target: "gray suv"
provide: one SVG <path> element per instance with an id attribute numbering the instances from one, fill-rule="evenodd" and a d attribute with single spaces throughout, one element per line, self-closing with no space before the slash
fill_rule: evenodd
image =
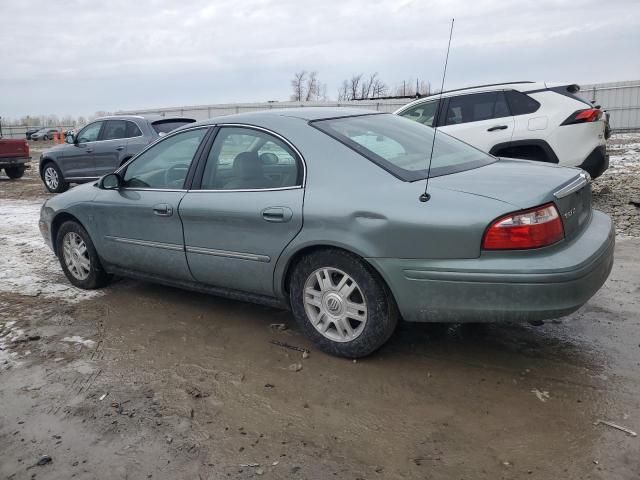
<path id="1" fill-rule="evenodd" d="M 132 157 L 161 136 L 186 124 L 195 122 L 194 119 L 180 117 L 142 116 L 110 116 L 93 121 L 80 130 L 77 135 L 67 135 L 65 144 L 56 146 L 42 153 L 39 163 L 40 175 L 48 191 L 58 193 L 65 191 L 71 183 L 83 183 L 94 180 L 115 170 Z"/>

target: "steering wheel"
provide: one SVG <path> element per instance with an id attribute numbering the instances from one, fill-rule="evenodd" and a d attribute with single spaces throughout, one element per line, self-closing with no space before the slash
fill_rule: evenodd
<path id="1" fill-rule="evenodd" d="M 190 165 L 181 163 L 173 165 L 165 171 L 164 179 L 166 187 L 171 187 L 182 188 L 189 166 Z"/>

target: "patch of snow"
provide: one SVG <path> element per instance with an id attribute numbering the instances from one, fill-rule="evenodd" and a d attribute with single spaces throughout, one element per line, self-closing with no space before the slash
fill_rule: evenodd
<path id="1" fill-rule="evenodd" d="M 11 351 L 12 340 L 24 334 L 23 330 L 12 326 L 17 322 L 13 321 L 10 321 L 0 326 L 0 371 L 21 364 L 16 360 L 18 357 L 18 353 Z"/>
<path id="2" fill-rule="evenodd" d="M 49 298 L 59 298 L 69 302 L 75 302 L 94 297 L 102 292 L 81 290 L 71 285 L 63 274 L 57 258 L 45 243 L 40 233 L 38 225 L 41 202 L 4 199 L 0 203 L 0 244 L 2 244 L 2 255 L 0 255 L 0 292 L 8 292 L 31 296 L 41 296 Z"/>
<path id="3" fill-rule="evenodd" d="M 87 347 L 88 348 L 92 348 L 95 346 L 96 342 L 92 340 L 88 339 L 84 339 L 80 336 L 75 335 L 75 336 L 70 337 L 66 337 L 61 340 L 64 342 L 74 343 L 77 344 L 81 344 Z"/>

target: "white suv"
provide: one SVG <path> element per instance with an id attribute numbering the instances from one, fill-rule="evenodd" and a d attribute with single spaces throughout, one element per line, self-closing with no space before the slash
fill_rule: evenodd
<path id="1" fill-rule="evenodd" d="M 442 94 L 428 96 L 412 102 L 396 111 L 397 114 L 443 131 L 495 156 L 529 159 L 583 168 L 594 178 L 602 174 L 608 167 L 608 157 L 606 153 L 606 138 L 609 132 L 607 116 L 601 110 L 576 95 L 579 90 L 579 85 L 554 85 L 540 82 L 536 83 L 529 81 L 487 85 L 447 91 Z"/>

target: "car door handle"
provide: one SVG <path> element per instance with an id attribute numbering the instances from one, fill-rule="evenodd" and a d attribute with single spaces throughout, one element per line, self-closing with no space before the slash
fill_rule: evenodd
<path id="1" fill-rule="evenodd" d="M 293 215 L 292 210 L 287 207 L 268 207 L 262 211 L 262 216 L 265 221 L 270 222 L 286 222 L 290 221 Z"/>
<path id="2" fill-rule="evenodd" d="M 153 206 L 153 212 L 155 215 L 162 216 L 171 216 L 173 213 L 173 209 L 170 205 L 162 203 L 163 204 L 157 204 Z"/>
<path id="3" fill-rule="evenodd" d="M 124 146 L 121 145 L 121 146 L 116 147 L 117 152 L 118 151 L 120 151 L 124 150 Z"/>
<path id="4" fill-rule="evenodd" d="M 88 153 L 92 153 L 93 151 L 93 149 L 91 148 L 87 148 L 86 151 Z"/>
<path id="5" fill-rule="evenodd" d="M 487 131 L 492 132 L 492 131 L 503 130 L 507 129 L 509 127 L 506 125 L 496 125 L 498 126 L 494 126 L 487 129 Z"/>

